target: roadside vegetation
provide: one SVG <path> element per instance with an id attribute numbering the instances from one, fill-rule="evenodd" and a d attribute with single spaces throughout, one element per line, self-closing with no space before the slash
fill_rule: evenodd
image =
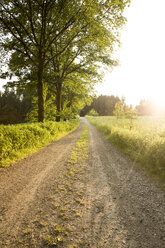
<path id="1" fill-rule="evenodd" d="M 0 167 L 5 167 L 7 166 L 16 160 L 21 159 L 35 151 L 52 142 L 71 132 L 77 128 L 79 124 L 79 119 L 65 122 L 59 122 L 59 123 L 51 121 L 43 123 L 24 124 L 12 125 L 4 126 L 6 125 L 0 125 Z"/>
<path id="2" fill-rule="evenodd" d="M 138 117 L 132 120 L 126 118 L 106 117 L 94 117 L 88 116 L 87 119 L 105 136 L 108 141 L 116 146 L 122 153 L 126 154 L 137 164 L 147 172 L 153 178 L 162 186 L 165 187 L 165 122 L 163 117 Z"/>

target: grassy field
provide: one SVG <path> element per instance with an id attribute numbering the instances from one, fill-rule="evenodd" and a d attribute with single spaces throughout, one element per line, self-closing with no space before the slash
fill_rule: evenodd
<path id="1" fill-rule="evenodd" d="M 126 154 L 139 166 L 144 169 L 146 173 L 156 180 L 162 187 L 165 187 L 165 118 L 151 117 L 140 117 L 131 123 L 126 119 L 116 119 L 116 117 L 87 117 L 90 122 L 106 137 L 108 141 L 116 146 L 122 153 Z"/>
<path id="2" fill-rule="evenodd" d="M 5 167 L 9 165 L 13 162 L 21 159 L 43 147 L 48 144 L 60 138 L 76 129 L 80 123 L 79 120 L 71 120 L 73 121 L 61 122 L 55 122 L 51 121 L 43 123 L 24 124 L 12 125 L 0 125 L 0 167 Z"/>

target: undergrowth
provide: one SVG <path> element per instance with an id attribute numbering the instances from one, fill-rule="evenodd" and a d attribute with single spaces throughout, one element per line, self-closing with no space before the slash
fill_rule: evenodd
<path id="1" fill-rule="evenodd" d="M 71 132 L 79 126 L 79 120 L 73 120 L 66 122 L 53 122 L 53 121 L 42 123 L 25 124 L 11 125 L 6 126 L 4 125 L 0 125 L 0 167 L 4 167 L 9 165 L 16 160 L 21 159 L 37 150 Z"/>
<path id="2" fill-rule="evenodd" d="M 126 154 L 138 165 L 145 170 L 145 172 L 158 182 L 161 187 L 165 187 L 165 123 L 164 119 L 160 118 L 152 117 L 140 117 L 134 121 L 131 130 L 129 120 L 123 119 L 117 119 L 114 117 L 87 117 L 90 122 L 105 136 L 108 141 L 116 146 L 122 153 Z"/>

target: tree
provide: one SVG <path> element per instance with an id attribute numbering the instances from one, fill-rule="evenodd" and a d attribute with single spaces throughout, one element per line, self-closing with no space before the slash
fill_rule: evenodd
<path id="1" fill-rule="evenodd" d="M 117 97 L 112 95 L 110 96 L 102 95 L 100 96 L 94 100 L 93 105 L 93 107 L 97 113 L 101 116 L 112 116 L 113 114 L 114 108 L 116 103 L 120 100 L 119 97 Z"/>
<path id="2" fill-rule="evenodd" d="M 102 95 L 98 97 L 94 97 L 94 95 L 93 95 L 91 104 L 85 105 L 83 109 L 81 110 L 80 115 L 84 116 L 85 115 L 92 109 L 93 109 L 97 112 L 99 116 L 110 116 L 114 115 L 113 110 L 114 112 L 115 104 L 120 100 L 119 97 L 111 95 L 112 96 Z"/>
<path id="3" fill-rule="evenodd" d="M 40 0 L 36 1 L 32 0 L 20 1 L 19 0 L 11 1 L 7 1 L 2 1 L 0 4 L 0 19 L 1 27 L 3 31 L 5 36 L 5 40 L 4 44 L 5 49 L 11 50 L 19 55 L 18 59 L 24 59 L 25 64 L 27 68 L 29 64 L 36 67 L 37 84 L 38 98 L 38 120 L 43 122 L 44 118 L 44 83 L 43 79 L 46 66 L 50 58 L 49 53 L 50 48 L 62 33 L 72 25 L 76 22 L 75 14 L 73 15 L 63 15 L 66 14 L 66 6 L 63 1 Z M 60 24 L 60 18 L 63 21 Z"/>
<path id="4" fill-rule="evenodd" d="M 114 113 L 114 115 L 118 118 L 116 119 L 121 118 L 125 118 L 129 120 L 129 128 L 132 129 L 133 123 L 133 119 L 134 121 L 137 117 L 137 112 L 136 108 L 134 109 L 131 104 L 129 107 L 125 102 L 125 98 L 123 96 L 122 99 L 116 103 Z"/>
<path id="5" fill-rule="evenodd" d="M 89 113 L 92 108 L 92 107 L 93 106 L 89 105 L 86 104 L 82 110 L 81 108 L 80 115 L 82 117 L 83 117 Z"/>
<path id="6" fill-rule="evenodd" d="M 22 94 L 21 92 L 17 92 L 13 90 L 10 90 L 6 88 L 4 92 L 0 92 L 0 123 L 3 124 L 10 124 L 24 122 L 27 114 L 31 109 L 31 96 L 26 93 Z"/>
<path id="7" fill-rule="evenodd" d="M 137 108 L 133 109 L 132 105 L 128 106 L 126 106 L 124 116 L 125 114 L 125 118 L 129 120 L 129 126 L 131 130 L 133 126 L 133 119 L 134 121 L 137 117 L 137 113 L 138 113 L 136 109 Z"/>
<path id="8" fill-rule="evenodd" d="M 136 106 L 137 111 L 140 116 L 150 115 L 154 115 L 152 114 L 156 113 L 156 107 L 154 103 L 152 101 L 148 100 L 141 100 L 139 104 L 139 105 Z"/>
<path id="9" fill-rule="evenodd" d="M 74 48 L 68 48 L 64 54 L 52 61 L 52 64 L 50 64 L 47 82 L 49 86 L 53 91 L 56 96 L 56 100 L 57 114 L 56 120 L 59 121 L 61 116 L 61 113 L 63 109 L 64 102 L 69 100 L 69 104 L 73 103 L 73 99 L 80 100 L 83 96 L 85 102 L 86 97 L 92 89 L 96 79 L 100 77 L 99 73 L 97 73 L 97 67 L 91 64 L 91 56 L 90 59 L 86 53 L 83 57 L 79 58 L 80 51 L 81 51 L 85 48 L 76 48 L 77 41 Z"/>
<path id="10" fill-rule="evenodd" d="M 115 104 L 115 108 L 113 114 L 114 112 L 114 115 L 118 118 L 116 119 L 121 118 L 125 116 L 126 106 L 125 99 L 123 96 L 122 99 Z"/>
<path id="11" fill-rule="evenodd" d="M 15 57 L 16 64 L 19 64 L 19 68 L 22 73 L 31 71 L 31 70 L 35 71 L 36 75 L 38 102 L 38 121 L 44 121 L 44 96 L 45 74 L 51 68 L 50 64 L 54 61 L 58 64 L 54 67 L 54 73 L 56 73 L 56 86 L 57 92 L 61 90 L 61 81 L 57 81 L 59 80 L 57 68 L 66 63 L 65 59 L 59 62 L 59 57 L 63 55 L 69 49 L 77 54 L 79 60 L 87 56 L 91 58 L 90 63 L 98 62 L 103 62 L 107 64 L 112 63 L 113 60 L 109 58 L 106 54 L 112 54 L 115 44 L 119 42 L 118 35 L 118 30 L 125 21 L 125 19 L 122 14 L 125 7 L 129 1 L 127 0 L 116 0 L 112 1 L 98 0 L 91 1 L 87 0 L 73 0 L 67 1 L 61 0 L 57 1 L 51 0 L 27 0 L 23 1 L 19 0 L 8 0 L 0 2 L 0 26 L 3 32 L 4 39 L 1 43 L 2 47 L 10 52 L 12 59 Z M 61 96 L 57 94 L 57 99 Z"/>
<path id="12" fill-rule="evenodd" d="M 98 113 L 92 108 L 88 113 L 89 116 L 98 116 Z"/>

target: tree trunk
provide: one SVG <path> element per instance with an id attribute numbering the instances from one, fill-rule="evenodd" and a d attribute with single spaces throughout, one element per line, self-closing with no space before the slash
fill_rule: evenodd
<path id="1" fill-rule="evenodd" d="M 38 70 L 38 122 L 43 122 L 44 120 L 44 90 L 43 75 L 43 64 L 42 60 L 39 61 Z"/>
<path id="2" fill-rule="evenodd" d="M 59 122 L 61 117 L 60 115 L 61 113 L 61 107 L 62 93 L 62 86 L 61 82 L 59 82 L 57 87 L 56 102 L 57 108 L 57 112 L 56 121 Z"/>

